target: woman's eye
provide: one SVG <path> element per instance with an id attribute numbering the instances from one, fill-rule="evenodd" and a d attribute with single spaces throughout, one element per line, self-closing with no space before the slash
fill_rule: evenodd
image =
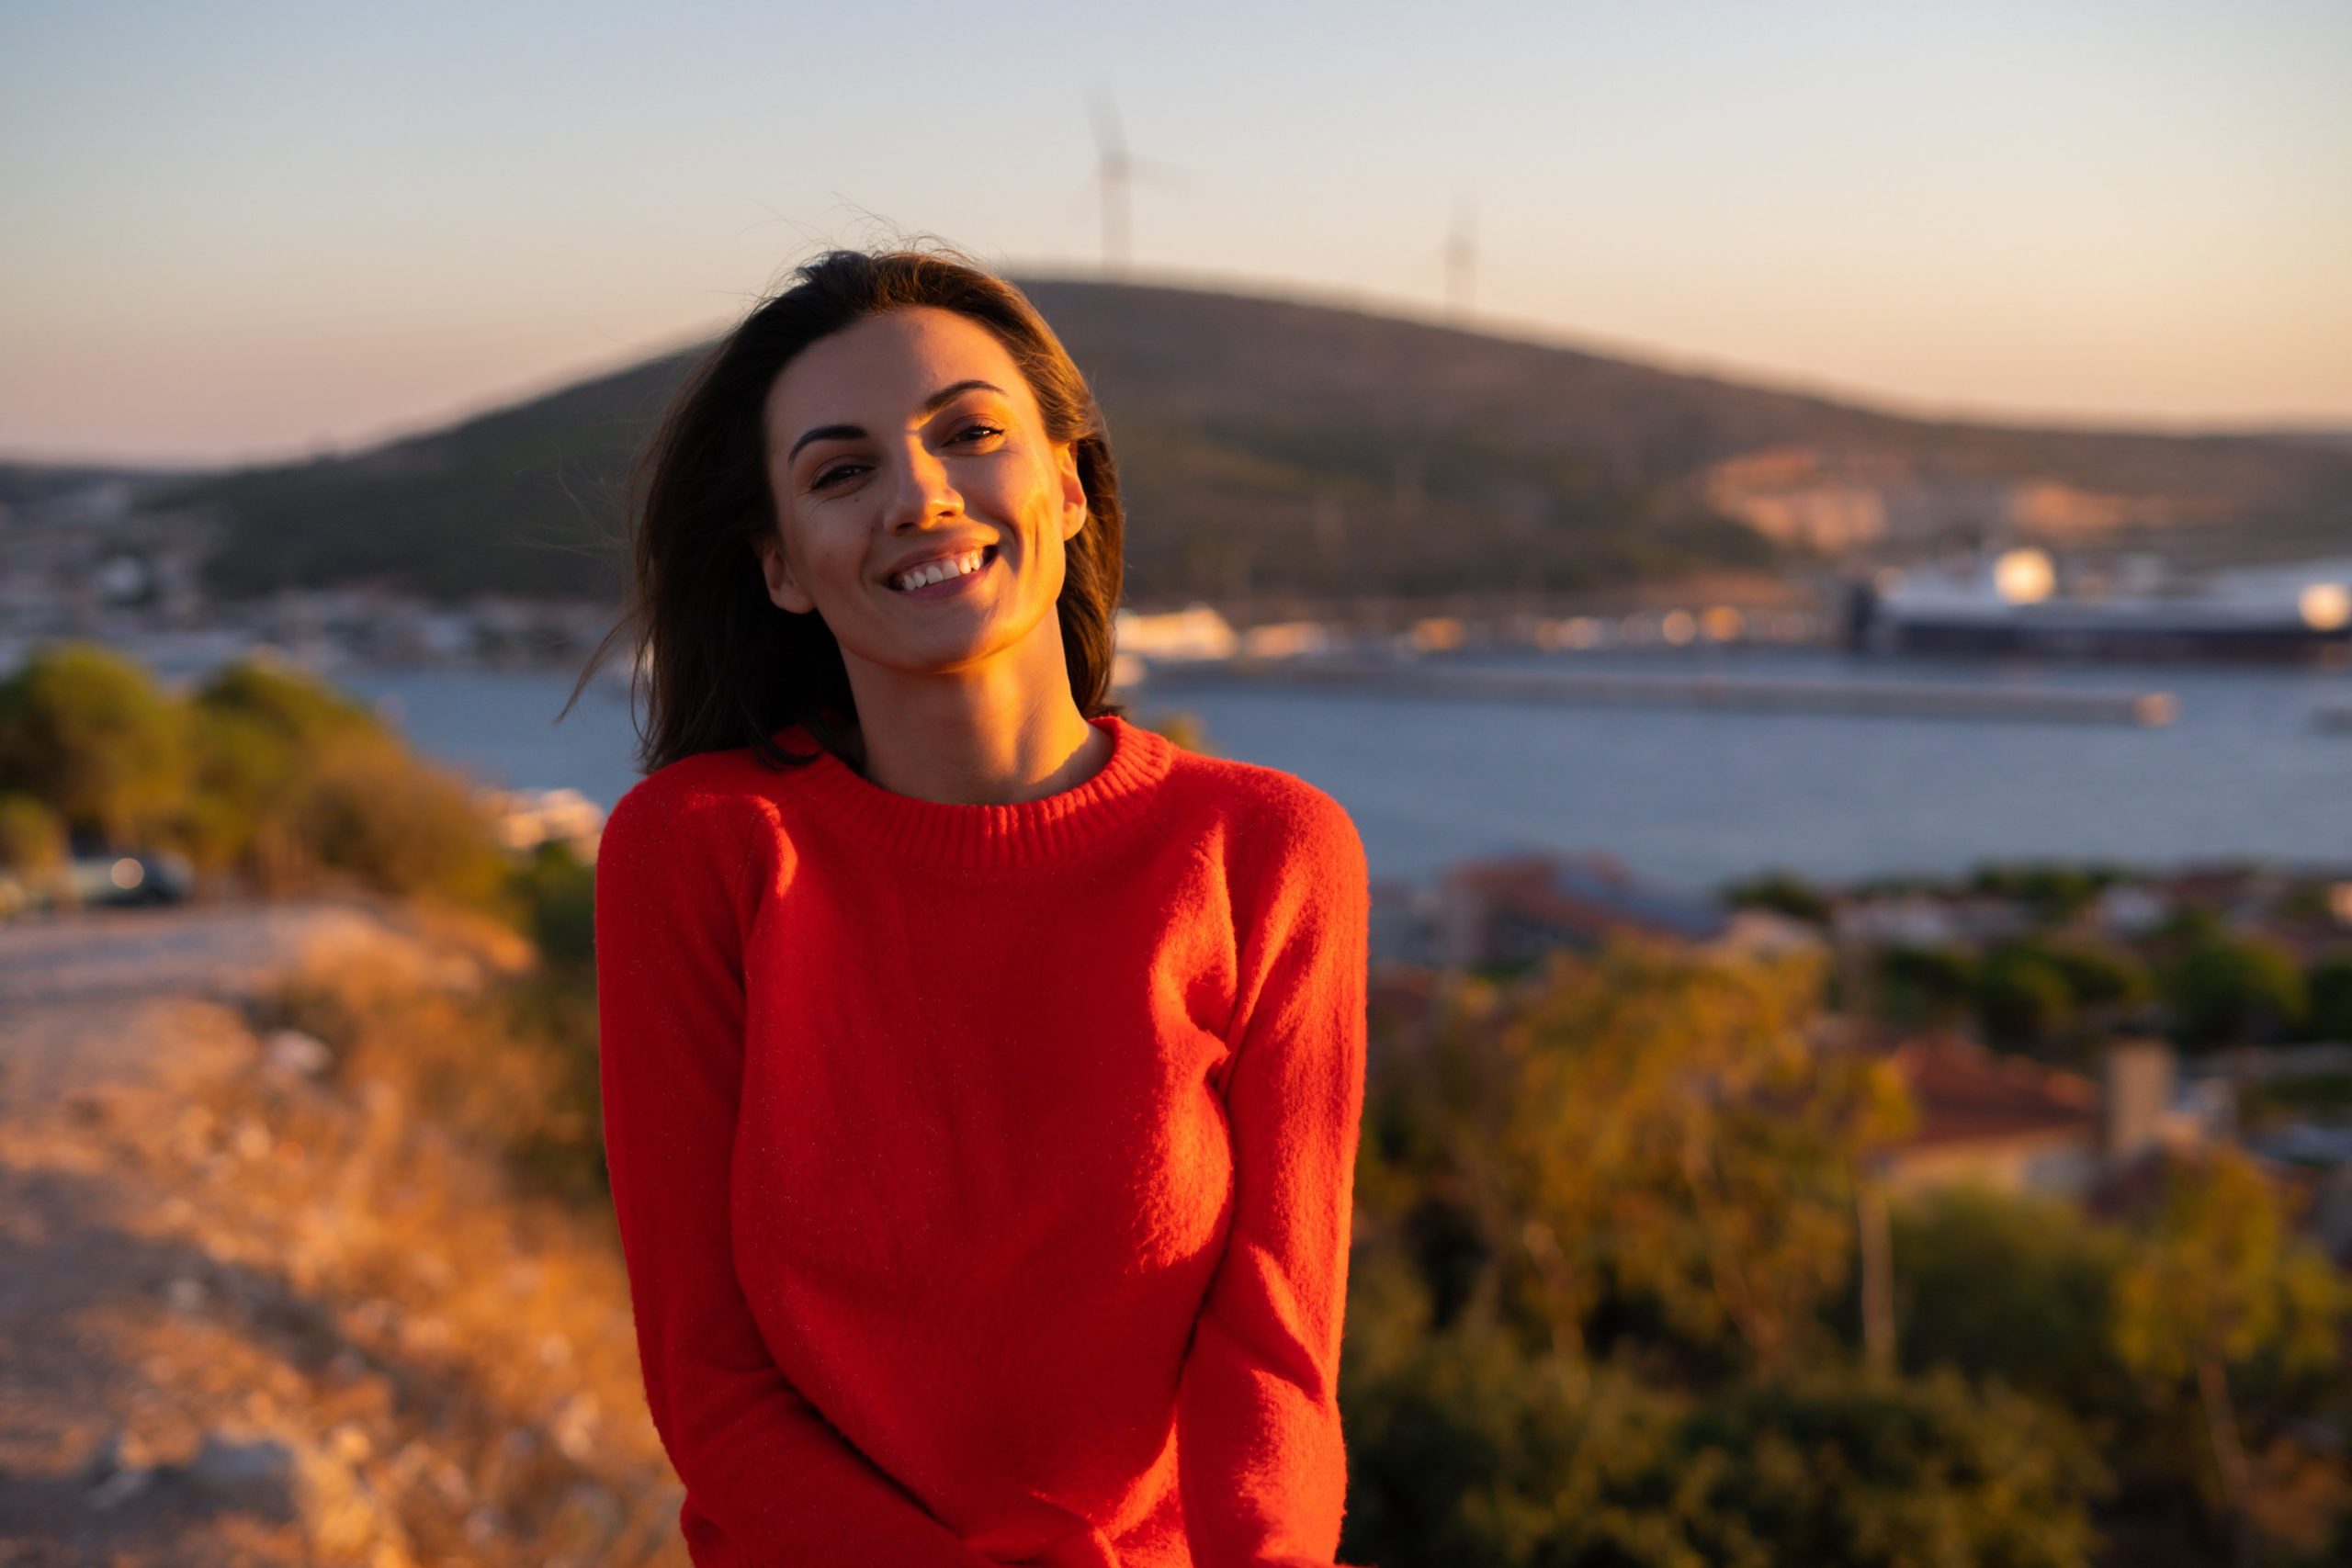
<path id="1" fill-rule="evenodd" d="M 962 440 L 978 437 L 985 437 L 1001 434 L 1002 431 L 997 427 L 983 423 L 970 426 L 958 433 L 956 439 Z"/>
<path id="2" fill-rule="evenodd" d="M 825 489 L 839 479 L 862 471 L 862 466 L 854 464 L 841 464 L 821 471 L 811 482 L 811 489 Z"/>

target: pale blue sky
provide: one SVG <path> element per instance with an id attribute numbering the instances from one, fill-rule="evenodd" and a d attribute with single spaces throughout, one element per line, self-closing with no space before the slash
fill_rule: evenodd
<path id="1" fill-rule="evenodd" d="M 2344 0 L 1491 6 L 841 6 L 399 5 L 0 4 L 0 453 L 220 460 L 357 444 L 549 386 L 720 326 L 812 245 L 895 229 L 934 233 L 1012 268 L 1090 270 L 1099 264 L 1088 96 L 1111 90 L 1135 151 L 1180 169 L 1181 184 L 1136 191 L 1137 273 L 1434 313 L 1442 302 L 1442 246 L 1457 198 L 1476 202 L 1481 325 L 1927 410 L 2185 424 L 2352 421 L 2352 6 Z"/>

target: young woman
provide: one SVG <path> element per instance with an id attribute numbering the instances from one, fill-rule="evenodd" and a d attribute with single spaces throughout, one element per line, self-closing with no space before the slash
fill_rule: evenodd
<path id="1" fill-rule="evenodd" d="M 680 393 L 650 450 L 633 548 L 650 698 L 643 778 L 613 809 L 598 852 L 596 924 L 605 1143 L 650 1413 L 687 1492 L 680 1521 L 696 1564 L 1093 1568 L 1332 1563 L 1347 1479 L 1336 1396 L 1363 1065 L 1367 882 L 1360 838 L 1334 800 L 1283 772 L 1185 752 L 1107 702 L 1123 524 L 1114 464 L 1095 401 L 1052 332 L 1009 283 L 940 254 L 830 253 L 719 343 Z"/>

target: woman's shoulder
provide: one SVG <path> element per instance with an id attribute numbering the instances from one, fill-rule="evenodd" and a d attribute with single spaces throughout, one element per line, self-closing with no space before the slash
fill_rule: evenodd
<path id="1" fill-rule="evenodd" d="M 623 794 L 607 816 L 605 834 L 645 834 L 669 839 L 683 835 L 699 838 L 732 834 L 752 821 L 774 823 L 780 770 L 762 761 L 750 746 L 690 754 L 645 775 Z"/>
<path id="2" fill-rule="evenodd" d="M 1233 852 L 1250 859 L 1271 858 L 1281 863 L 1305 860 L 1344 868 L 1351 861 L 1361 865 L 1364 852 L 1351 816 L 1331 795 L 1296 774 L 1269 765 L 1181 750 L 1170 778 L 1220 824 Z"/>

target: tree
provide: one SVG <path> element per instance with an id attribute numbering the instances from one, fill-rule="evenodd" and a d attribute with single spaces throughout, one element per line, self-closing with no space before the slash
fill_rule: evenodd
<path id="1" fill-rule="evenodd" d="M 413 758 L 390 738 L 356 736 L 304 761 L 303 773 L 288 808 L 295 837 L 324 866 L 351 874 L 367 885 L 403 897 L 430 893 L 475 908 L 503 907 L 509 899 L 508 865 L 487 817 L 461 777 Z"/>
<path id="2" fill-rule="evenodd" d="M 1876 962 L 1876 1009 L 1890 1021 L 1903 1027 L 1929 1027 L 1957 1023 L 1970 1016 L 1975 1003 L 1976 963 L 1968 953 L 1955 949 L 1894 945 L 1880 951 Z"/>
<path id="3" fill-rule="evenodd" d="M 1824 927 L 1831 925 L 1834 912 L 1828 899 L 1813 884 L 1792 872 L 1774 870 L 1728 886 L 1724 891 L 1724 900 L 1735 907 L 1764 908 Z"/>
<path id="4" fill-rule="evenodd" d="M 2154 984 L 2146 967 L 2130 950 L 2094 941 L 2068 938 L 2035 944 L 2034 950 L 2054 965 L 2064 976 L 2078 1009 L 2128 1010 L 2144 1006 L 2154 996 Z"/>
<path id="5" fill-rule="evenodd" d="M 522 908 L 527 931 L 545 960 L 558 967 L 586 973 L 594 967 L 594 868 L 561 840 L 549 840 L 539 845 L 526 864 L 514 874 L 510 884 Z"/>
<path id="6" fill-rule="evenodd" d="M 182 838 L 199 865 L 238 865 L 264 889 L 281 890 L 300 883 L 314 870 L 320 857 L 300 839 L 297 802 L 313 771 L 347 745 L 368 745 L 379 757 L 398 744 L 373 713 L 308 673 L 252 656 L 221 666 L 199 686 L 190 705 L 193 780 L 182 814 Z"/>
<path id="7" fill-rule="evenodd" d="M 1975 892 L 2014 898 L 2027 906 L 2040 924 L 2057 925 L 2074 919 L 2095 901 L 2105 887 L 2120 879 L 2121 873 L 2110 867 L 2065 863 L 2024 863 L 2013 865 L 1989 864 L 1978 868 L 1971 881 Z"/>
<path id="8" fill-rule="evenodd" d="M 2086 1506 L 2106 1485 L 2105 1473 L 2070 1422 L 1998 1387 L 1979 1393 L 1954 1374 L 1904 1381 L 1828 1370 L 1785 1380 L 1742 1381 L 1700 1396 L 1663 1390 L 1625 1367 L 1527 1350 L 1489 1325 L 1470 1322 L 1358 1372 L 1342 1396 L 1350 1416 L 1351 1501 L 1340 1555 L 1396 1568 L 1908 1568 L 1908 1564 L 1964 1563 L 1982 1568 L 2086 1568 L 2094 1540 Z"/>
<path id="9" fill-rule="evenodd" d="M 2318 1040 L 2352 1043 L 2352 955 L 2340 955 L 2321 960 L 2312 965 L 2305 977 L 2310 1035 Z"/>
<path id="10" fill-rule="evenodd" d="M 1342 1400 L 1348 1415 L 1351 1502 L 1340 1553 L 1347 1562 L 1377 1562 L 1385 1568 L 1443 1568 L 1472 1563 L 1500 1568 L 1584 1562 L 1698 1568 L 1684 1526 L 1656 1499 L 1674 1464 L 1676 1430 L 1687 1403 L 1611 1369 L 1596 1372 L 1574 1357 L 1533 1353 L 1492 1321 L 1473 1319 L 1434 1336 L 1359 1329 L 1351 1301 Z M 1358 1344 L 1380 1337 L 1395 1347 L 1386 1356 L 1359 1354 Z"/>
<path id="11" fill-rule="evenodd" d="M 57 815 L 38 798 L 25 792 L 0 793 L 0 870 L 40 874 L 55 869 L 66 860 L 66 844 L 62 825 Z"/>
<path id="12" fill-rule="evenodd" d="M 2081 1430 L 2032 1396 L 1939 1367 L 1910 1378 L 1856 1370 L 1824 1320 L 1845 1289 L 1855 1245 L 1857 1165 L 1905 1119 L 1900 1086 L 1873 1060 L 1815 1047 L 1821 958 L 1770 962 L 1618 940 L 1591 955 L 1556 953 L 1527 982 L 1457 988 L 1408 1051 L 1379 1055 L 1368 1091 L 1341 1400 L 1349 1417 L 1352 1500 L 1341 1555 L 1394 1568 L 1471 1562 L 1513 1568 L 1674 1568 L 1952 1563 L 2083 1568 L 2093 1544 L 2087 1506 L 2108 1483 Z M 2051 1353 L 2052 1384 L 2083 1338 L 2103 1343 L 2105 1295 L 2064 1299 L 2066 1346 Z M 1966 1322 L 1944 1335 L 1999 1361 L 1995 1334 L 2053 1322 L 2038 1301 L 1993 1331 Z M 1988 1283 L 1949 1270 L 1939 1277 L 1962 1318 Z M 1953 1267 L 1998 1269 L 2014 1250 L 1993 1244 Z M 2062 1294 L 2078 1282 L 2061 1268 L 2071 1232 L 2048 1248 Z"/>
<path id="13" fill-rule="evenodd" d="M 2069 1201 L 1957 1187 L 1917 1197 L 1897 1209 L 1894 1225 L 1903 1365 L 1917 1372 L 1948 1366 L 1977 1380 L 1996 1379 L 2079 1414 L 2122 1410 L 2134 1393 L 2127 1373 L 2114 1354 L 2109 1336 L 2113 1286 L 2127 1249 L 2121 1233 L 2091 1224 Z"/>
<path id="14" fill-rule="evenodd" d="M 1883 1060 L 1815 1051 L 1804 1032 L 1822 982 L 1817 957 L 1768 961 L 1693 954 L 1618 939 L 1591 960 L 1556 954 L 1546 984 L 1505 1027 L 1500 1051 L 1519 1070 L 1488 1170 L 1506 1186 L 1488 1204 L 1519 1221 L 1499 1232 L 1565 1347 L 1581 1339 L 1586 1320 L 1607 1294 L 1623 1295 L 1658 1314 L 1669 1332 L 1721 1353 L 1726 1333 L 1759 1368 L 1788 1365 L 1813 1327 L 1818 1305 L 1846 1283 L 1853 1243 L 1856 1164 L 1863 1149 L 1899 1132 L 1908 1111 L 1899 1084 Z"/>
<path id="15" fill-rule="evenodd" d="M 0 683 L 0 789 L 22 791 L 42 801 L 62 818 L 69 832 L 98 834 L 115 845 L 131 845 L 165 826 L 187 787 L 187 761 L 183 711 L 136 662 L 94 643 L 43 644 L 15 674 Z"/>
<path id="16" fill-rule="evenodd" d="M 2300 1022 L 2308 1006 L 2302 974 L 2292 953 L 2268 941 L 2210 934 L 2193 941 L 2163 972 L 2164 989 L 2178 1037 L 2188 1046 L 2202 1048 L 2239 1041 L 2265 1042 L 2280 1038 Z"/>
<path id="17" fill-rule="evenodd" d="M 1973 1564 L 1977 1568 L 2085 1568 L 2096 1542 L 2086 1504 L 2105 1491 L 2109 1479 L 2072 1422 L 1996 1384 L 1977 1392 L 1951 1372 L 1907 1380 L 1825 1370 L 1796 1378 L 1749 1382 L 1702 1405 L 1684 1427 L 1670 1476 L 1688 1511 L 1694 1564 L 1828 1564 L 1893 1568 L 1923 1563 Z"/>
<path id="18" fill-rule="evenodd" d="M 371 710 L 334 688 L 300 671 L 286 667 L 271 658 L 251 655 L 219 667 L 195 693 L 195 705 L 217 714 L 243 716 L 290 742 L 311 743 L 358 733 L 385 736 L 390 734 Z"/>
<path id="19" fill-rule="evenodd" d="M 1995 1044 L 2011 1048 L 2047 1049 L 2075 1021 L 2075 997 L 2064 972 L 2041 953 L 2028 946 L 2013 945 L 1996 950 L 1986 957 L 1977 972 L 1976 998 L 1986 1036 Z"/>
<path id="20" fill-rule="evenodd" d="M 510 888 L 506 860 L 465 778 L 416 758 L 368 708 L 307 673 L 252 657 L 221 667 L 200 686 L 190 704 L 191 787 L 178 812 L 182 837 L 203 864 L 237 865 L 266 890 L 281 891 L 311 882 L 322 872 L 344 872 L 370 886 L 404 897 L 426 893 L 524 918 L 533 884 Z"/>
<path id="21" fill-rule="evenodd" d="M 2254 1562 L 2260 1552 L 2256 1466 L 2250 1456 L 2242 1392 L 2249 1377 L 2289 1389 L 2327 1379 L 2338 1366 L 2352 1292 L 2324 1255 L 2291 1235 L 2282 1198 L 2250 1158 L 2230 1148 L 2219 1148 L 2171 1169 L 2161 1206 L 2117 1281 L 2112 1332 L 2117 1351 L 2158 1409 L 2192 1399 L 2207 1429 L 2211 1464 L 2210 1495 L 2232 1530 L 2240 1563 Z"/>

